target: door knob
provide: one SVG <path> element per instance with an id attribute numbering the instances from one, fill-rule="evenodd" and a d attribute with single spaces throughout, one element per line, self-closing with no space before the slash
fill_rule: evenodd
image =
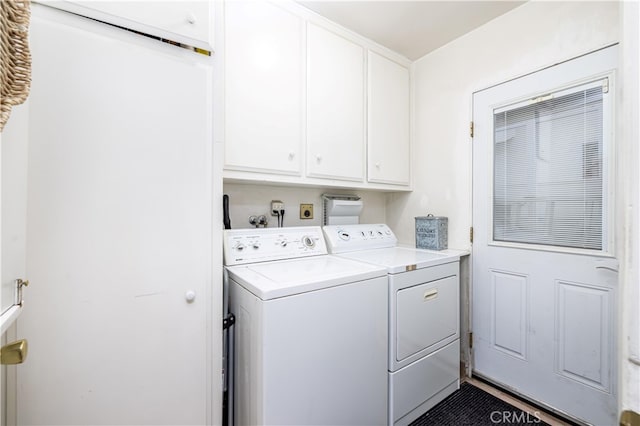
<path id="1" fill-rule="evenodd" d="M 3 365 L 7 365 L 20 364 L 24 362 L 27 356 L 28 350 L 28 345 L 26 339 L 23 339 L 10 343 L 0 348 L 0 363 Z"/>

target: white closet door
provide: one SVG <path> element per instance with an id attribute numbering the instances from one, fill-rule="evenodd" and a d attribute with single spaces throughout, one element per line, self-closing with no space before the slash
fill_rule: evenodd
<path id="1" fill-rule="evenodd" d="M 18 372 L 18 424 L 205 424 L 215 420 L 213 404 L 220 400 L 220 270 L 212 254 L 212 238 L 218 227 L 212 227 L 212 69 L 208 57 L 35 4 L 30 36 L 33 59 L 33 83 L 30 101 L 30 123 L 27 254 L 30 283 L 28 302 L 18 323 L 18 332 L 30 340 L 30 356 Z"/>

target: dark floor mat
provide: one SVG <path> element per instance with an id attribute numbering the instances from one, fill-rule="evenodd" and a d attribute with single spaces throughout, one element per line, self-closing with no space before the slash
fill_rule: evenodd
<path id="1" fill-rule="evenodd" d="M 536 416 L 537 412 L 527 413 L 468 383 L 462 383 L 460 389 L 435 406 L 426 413 L 414 421 L 410 426 L 446 426 L 461 425 L 486 426 L 507 425 L 511 426 L 520 425 L 543 426 L 548 424 L 542 421 Z"/>

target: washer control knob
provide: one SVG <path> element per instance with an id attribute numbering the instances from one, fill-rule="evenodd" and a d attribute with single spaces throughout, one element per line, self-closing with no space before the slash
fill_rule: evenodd
<path id="1" fill-rule="evenodd" d="M 304 246 L 308 248 L 312 248 L 315 246 L 315 242 L 312 237 L 308 236 L 304 236 L 302 239 L 302 242 Z"/>
<path id="2" fill-rule="evenodd" d="M 341 231 L 338 232 L 338 237 L 344 241 L 349 241 L 351 237 L 349 233 L 346 231 L 341 230 Z"/>
<path id="3" fill-rule="evenodd" d="M 284 240 L 280 241 L 280 246 L 284 248 L 285 247 L 287 246 L 288 242 L 286 239 L 282 239 Z"/>
<path id="4" fill-rule="evenodd" d="M 253 242 L 252 245 L 253 249 L 257 249 L 261 246 L 260 242 L 256 241 L 257 242 Z"/>
<path id="5" fill-rule="evenodd" d="M 243 243 L 239 242 L 234 246 L 234 250 L 239 251 L 240 251 L 244 250 L 245 246 Z"/>

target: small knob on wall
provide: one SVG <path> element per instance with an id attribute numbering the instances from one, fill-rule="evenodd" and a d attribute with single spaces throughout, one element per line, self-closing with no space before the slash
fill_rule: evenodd
<path id="1" fill-rule="evenodd" d="M 187 302 L 188 303 L 193 303 L 195 300 L 196 296 L 196 292 L 192 290 L 188 290 L 185 294 L 185 299 Z"/>

